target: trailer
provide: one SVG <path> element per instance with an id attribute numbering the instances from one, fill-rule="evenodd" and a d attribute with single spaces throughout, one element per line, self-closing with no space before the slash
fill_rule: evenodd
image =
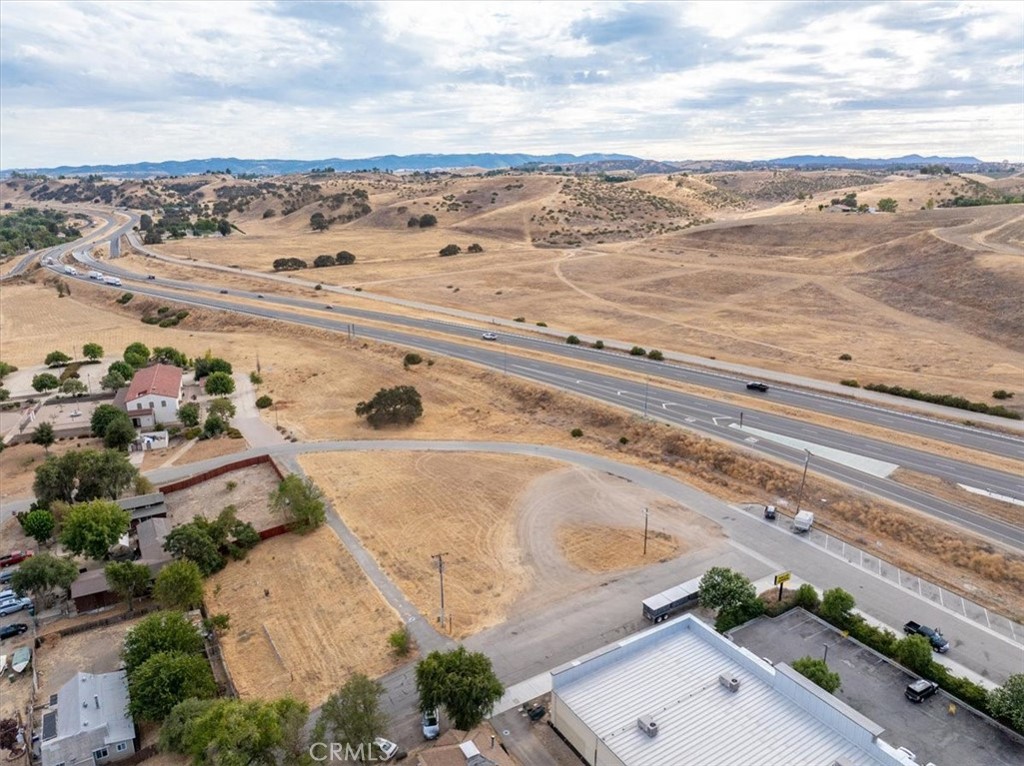
<path id="1" fill-rule="evenodd" d="M 116 286 L 123 286 L 120 278 L 113 276 L 106 276 L 101 280 L 106 284 Z"/>
<path id="2" fill-rule="evenodd" d="M 675 586 L 663 592 L 645 599 L 642 603 L 643 607 L 643 616 L 651 622 L 656 623 L 666 620 L 674 613 L 698 603 L 701 578 L 699 577 Z"/>
<path id="3" fill-rule="evenodd" d="M 799 511 L 794 518 L 793 523 L 793 528 L 795 532 L 801 533 L 808 532 L 811 528 L 813 524 L 814 518 L 813 512 L 805 511 Z"/>

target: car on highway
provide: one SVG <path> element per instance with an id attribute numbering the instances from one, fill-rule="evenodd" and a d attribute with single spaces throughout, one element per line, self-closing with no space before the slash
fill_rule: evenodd
<path id="1" fill-rule="evenodd" d="M 938 691 L 939 687 L 937 683 L 930 681 L 921 679 L 913 682 L 907 685 L 904 693 L 906 698 L 913 702 L 918 703 L 922 702 L 927 698 L 933 695 Z"/>
<path id="2" fill-rule="evenodd" d="M 228 294 L 228 290 L 224 289 L 222 289 L 218 292 L 221 294 Z"/>
<path id="3" fill-rule="evenodd" d="M 769 386 L 763 382 L 755 381 L 751 381 L 746 384 L 746 389 L 762 392 L 766 392 L 769 390 Z"/>
<path id="4" fill-rule="evenodd" d="M 329 305 L 325 305 L 325 309 L 328 310 L 333 310 L 333 306 L 328 304 Z"/>
<path id="5" fill-rule="evenodd" d="M 23 634 L 28 630 L 28 625 L 24 623 L 13 623 L 0 628 L 0 640 L 4 640 L 10 638 Z"/>
<path id="6" fill-rule="evenodd" d="M 0 601 L 0 615 L 5 615 L 12 614 L 29 608 L 30 614 L 33 610 L 33 604 L 31 599 L 27 597 L 19 598 L 15 597 Z"/>
<path id="7" fill-rule="evenodd" d="M 430 711 L 423 712 L 421 716 L 421 725 L 424 738 L 428 740 L 438 739 L 440 731 L 438 710 L 436 708 Z"/>
<path id="8" fill-rule="evenodd" d="M 17 564 L 34 555 L 32 551 L 22 550 L 13 550 L 8 553 L 0 556 L 0 567 L 6 567 L 15 564 Z"/>
<path id="9" fill-rule="evenodd" d="M 256 298 L 261 299 L 265 298 L 264 297 L 262 294 L 258 294 L 257 293 Z"/>
<path id="10" fill-rule="evenodd" d="M 492 332 L 485 332 L 480 336 L 484 340 L 493 341 L 497 340 L 497 334 Z"/>
<path id="11" fill-rule="evenodd" d="M 157 276 L 150 274 L 146 276 L 147 280 L 155 280 Z"/>

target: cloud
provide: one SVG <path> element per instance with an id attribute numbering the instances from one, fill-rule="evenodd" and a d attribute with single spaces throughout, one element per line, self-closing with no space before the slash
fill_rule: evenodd
<path id="1" fill-rule="evenodd" d="M 728 157 L 751 159 L 800 153 L 950 153 L 1022 160 L 1024 9 L 1019 3 L 981 2 L 822 3 L 444 2 L 94 2 L 5 2 L 0 37 L 0 78 L 4 168 L 221 156 L 326 158 L 426 152 L 503 151 L 619 151 L 661 159 Z"/>

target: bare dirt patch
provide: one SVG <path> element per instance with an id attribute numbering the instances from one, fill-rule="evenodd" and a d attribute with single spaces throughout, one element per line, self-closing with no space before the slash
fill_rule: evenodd
<path id="1" fill-rule="evenodd" d="M 172 526 L 189 522 L 197 515 L 213 520 L 225 506 L 235 505 L 238 520 L 249 522 L 259 531 L 281 524 L 283 520 L 270 509 L 269 494 L 276 489 L 279 483 L 278 475 L 269 465 L 264 463 L 227 473 L 189 488 L 170 493 L 166 497 L 168 516 Z"/>
<path id="2" fill-rule="evenodd" d="M 244 439 L 235 439 L 222 436 L 216 438 L 204 440 L 198 440 L 187 450 L 174 460 L 174 465 L 182 465 L 192 463 L 244 451 L 249 447 Z"/>
<path id="3" fill-rule="evenodd" d="M 98 628 L 63 637 L 55 633 L 49 634 L 35 656 L 36 667 L 40 680 L 39 698 L 45 700 L 50 694 L 56 694 L 60 687 L 78 672 L 95 673 L 115 672 L 121 664 L 120 652 L 126 635 L 136 622 L 127 620 Z"/>
<path id="4" fill-rule="evenodd" d="M 570 564 L 586 572 L 595 573 L 614 572 L 665 561 L 680 553 L 678 541 L 670 534 L 659 532 L 648 535 L 646 555 L 637 543 L 638 536 L 641 540 L 643 535 L 634 528 L 619 528 L 601 525 L 572 524 L 559 526 L 557 533 L 557 540 L 562 553 Z"/>
<path id="5" fill-rule="evenodd" d="M 267 540 L 251 551 L 245 561 L 233 562 L 206 582 L 206 604 L 212 613 L 229 613 L 232 627 L 222 640 L 223 655 L 241 698 L 275 699 L 287 694 L 316 707 L 357 671 L 376 678 L 396 666 L 386 638 L 401 626 L 400 620 L 328 527 L 322 527 L 307 536 L 287 534 Z"/>

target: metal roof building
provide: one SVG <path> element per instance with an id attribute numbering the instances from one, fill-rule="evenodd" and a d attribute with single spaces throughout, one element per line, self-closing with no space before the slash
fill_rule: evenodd
<path id="1" fill-rule="evenodd" d="M 127 711 L 128 701 L 127 679 L 123 670 L 115 673 L 93 674 L 80 672 L 63 685 L 57 693 L 56 709 L 44 714 L 41 753 L 43 766 L 105 763 L 127 757 L 135 752 L 135 726 Z"/>
<path id="2" fill-rule="evenodd" d="M 883 729 L 783 664 L 773 666 L 725 638 L 691 615 L 685 615 L 552 670 L 552 724 L 591 766 L 732 766 L 736 764 L 775 766 L 904 766 L 914 761 L 877 737 Z"/>

